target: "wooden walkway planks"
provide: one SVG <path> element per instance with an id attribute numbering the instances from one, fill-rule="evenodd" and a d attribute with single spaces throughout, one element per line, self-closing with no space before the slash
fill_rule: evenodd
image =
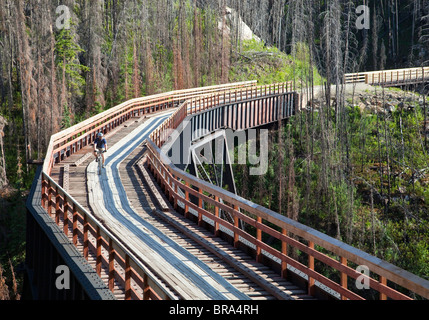
<path id="1" fill-rule="evenodd" d="M 234 268 L 202 246 L 197 242 L 193 240 L 169 223 L 158 217 L 157 213 L 151 211 L 158 206 L 154 204 L 157 200 L 152 201 L 153 195 L 152 189 L 141 178 L 135 179 L 139 173 L 135 164 L 145 150 L 143 149 L 135 155 L 131 155 L 131 159 L 126 166 L 122 166 L 120 171 L 123 184 L 128 180 L 132 180 L 138 182 L 134 184 L 131 189 L 127 189 L 127 194 L 128 198 L 133 197 L 139 193 L 141 204 L 134 208 L 138 214 L 143 217 L 179 245 L 203 262 L 211 269 L 225 279 L 240 291 L 244 293 L 251 299 L 273 299 L 275 298 L 259 286 L 248 279 L 244 275 L 238 274 Z M 150 209 L 150 211 L 139 209 L 144 207 Z M 245 257 L 250 260 L 247 256 Z"/>
<path id="2" fill-rule="evenodd" d="M 167 237 L 160 231 L 145 220 L 140 218 L 130 206 L 121 178 L 119 167 L 122 161 L 137 147 L 145 140 L 148 136 L 166 117 L 154 118 L 135 130 L 109 150 L 105 171 L 100 177 L 96 172 L 96 163 L 91 163 L 87 169 L 87 178 L 89 202 L 94 212 L 104 220 L 107 225 L 126 241 L 129 246 L 142 257 L 157 274 L 167 282 L 177 284 L 174 288 L 185 299 L 246 299 L 247 297 L 183 248 Z"/>
<path id="3" fill-rule="evenodd" d="M 122 221 L 132 225 L 131 231 L 122 224 L 113 222 L 108 226 L 116 231 L 128 245 L 131 243 L 138 248 L 142 242 L 138 235 L 143 230 L 144 234 L 160 241 L 155 247 L 163 249 L 171 254 L 176 260 L 171 268 L 164 268 L 164 274 L 161 279 L 180 294 L 190 299 L 213 299 L 213 294 L 224 299 L 254 299 L 258 300 L 275 299 L 274 295 L 246 275 L 237 271 L 237 268 L 230 265 L 231 261 L 239 261 L 244 266 L 259 274 L 259 283 L 264 277 L 285 294 L 276 298 L 289 299 L 311 299 L 303 291 L 288 283 L 266 268 L 259 264 L 255 269 L 255 262 L 245 254 L 232 248 L 225 242 L 218 238 L 216 246 L 224 250 L 222 254 L 236 259 L 227 262 L 199 243 L 159 216 L 159 209 L 163 210 L 168 204 L 160 206 L 158 202 L 162 196 L 151 191 L 153 187 L 143 183 L 135 165 L 144 153 L 144 149 L 140 143 L 143 137 L 135 143 L 135 149 L 129 150 L 128 155 L 117 158 L 114 154 L 119 154 L 129 146 L 129 135 L 137 130 L 143 119 L 133 120 L 127 122 L 113 134 L 107 136 L 110 149 L 107 155 L 106 162 L 110 168 L 106 175 L 107 179 L 101 179 L 102 183 L 112 189 L 107 198 L 96 186 L 94 157 L 90 156 L 92 151 L 91 147 L 87 147 L 67 159 L 62 165 L 70 165 L 69 180 L 70 194 L 84 206 L 105 222 L 113 215 L 102 203 L 106 203 L 113 208 L 122 208 L 125 199 L 133 213 L 125 211 L 122 217 L 113 221 Z M 177 276 L 178 270 L 191 271 L 206 282 L 196 282 L 193 276 Z M 156 250 L 144 248 L 146 259 L 159 259 Z M 123 299 L 124 295 L 120 282 L 116 281 L 115 286 L 115 294 L 118 299 Z M 183 265 L 183 261 L 188 261 L 191 256 L 199 261 L 200 266 Z M 160 266 L 151 263 L 150 267 L 156 274 L 164 267 L 165 257 Z M 215 281 L 206 281 L 207 273 L 213 273 L 213 277 L 220 277 Z M 53 174 L 61 179 L 60 167 L 56 166 Z M 195 233 L 194 226 L 185 224 L 186 228 Z M 149 223 L 155 229 L 151 229 L 139 219 L 144 219 L 145 223 Z M 189 285 L 193 280 L 200 291 Z M 185 253 L 178 254 L 175 248 L 168 247 L 172 245 Z M 101 278 L 107 276 L 104 264 Z M 116 185 L 113 181 L 120 181 L 120 188 Z M 111 171 L 112 166 L 116 168 L 115 172 Z M 79 161 L 78 167 L 74 164 Z M 91 187 L 94 192 L 89 192 Z M 219 282 L 224 285 L 219 287 Z"/>
<path id="4" fill-rule="evenodd" d="M 88 204 L 88 195 L 86 183 L 86 168 L 95 158 L 93 155 L 92 150 L 93 146 L 87 146 L 64 160 L 61 164 L 54 167 L 52 173 L 52 177 L 63 187 L 64 178 L 62 174 L 65 166 L 70 166 L 69 177 L 69 194 L 90 213 L 94 214 Z M 142 122 L 145 118 L 134 119 L 134 118 L 129 120 L 121 126 L 106 135 L 110 146 L 115 144 L 129 133 Z M 115 297 L 119 300 L 124 299 L 125 293 L 124 284 L 119 281 L 119 279 L 115 279 L 115 286 L 114 291 Z M 93 244 L 90 250 L 88 258 L 91 265 L 95 270 L 95 258 L 96 252 Z M 107 279 L 108 273 L 108 266 L 103 259 L 103 263 L 101 273 L 103 279 Z M 79 242 L 77 247 L 83 256 L 83 243 Z M 95 238 L 90 235 L 90 242 L 95 244 Z M 71 225 L 69 231 L 69 238 L 72 239 Z M 60 227 L 63 228 L 63 220 L 61 216 Z M 72 221 L 71 213 L 69 211 L 69 221 Z M 103 251 L 103 255 L 107 257 L 108 253 Z M 78 166 L 75 166 L 76 162 L 80 162 Z M 124 271 L 121 276 L 124 277 Z"/>
<path id="5" fill-rule="evenodd" d="M 161 210 L 157 209 L 154 213 L 162 219 L 169 223 L 188 237 L 199 244 L 208 251 L 210 255 L 214 256 L 233 268 L 232 279 L 243 277 L 259 287 L 259 290 L 264 290 L 266 295 L 270 295 L 274 298 L 288 300 L 313 300 L 314 298 L 307 295 L 307 293 L 281 277 L 269 268 L 260 263 L 256 262 L 247 255 L 220 238 L 214 237 L 211 233 L 175 212 L 171 206 L 168 210 Z M 141 163 L 138 166 L 145 182 L 149 184 L 149 189 L 161 196 L 161 191 L 154 182 L 152 177 Z M 163 203 L 168 204 L 164 198 Z"/>

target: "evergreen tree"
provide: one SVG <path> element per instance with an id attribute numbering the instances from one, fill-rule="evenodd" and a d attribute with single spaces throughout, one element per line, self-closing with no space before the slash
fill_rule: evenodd
<path id="1" fill-rule="evenodd" d="M 70 103 L 71 99 L 75 94 L 79 97 L 84 94 L 85 80 L 83 73 L 89 71 L 88 67 L 80 63 L 79 54 L 85 51 L 77 44 L 73 30 L 64 28 L 57 35 L 55 45 L 56 63 L 59 69 L 62 70 L 62 82 L 61 105 L 64 106 Z M 72 22 L 70 26 L 76 26 Z"/>

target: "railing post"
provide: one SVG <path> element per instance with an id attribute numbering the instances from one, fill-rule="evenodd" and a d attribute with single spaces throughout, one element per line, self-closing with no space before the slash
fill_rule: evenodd
<path id="1" fill-rule="evenodd" d="M 260 228 L 259 229 L 259 225 L 256 230 L 257 245 L 256 246 L 256 260 L 257 262 L 261 262 L 262 260 L 261 248 L 258 242 L 262 241 L 262 232 Z M 262 219 L 261 217 L 257 217 L 257 222 L 258 224 L 262 223 Z"/>
<path id="2" fill-rule="evenodd" d="M 114 285 L 115 269 L 114 265 L 115 255 L 115 251 L 113 247 L 113 243 L 112 239 L 109 239 L 109 277 L 108 282 L 109 290 L 112 292 L 114 292 Z"/>
<path id="3" fill-rule="evenodd" d="M 52 189 L 50 179 L 48 182 L 48 213 L 50 217 L 52 213 Z"/>
<path id="4" fill-rule="evenodd" d="M 160 163 L 159 165 L 160 175 L 160 179 L 161 187 L 165 194 L 168 192 L 168 188 L 167 183 L 165 179 L 165 172 L 164 168 Z"/>
<path id="5" fill-rule="evenodd" d="M 131 300 L 131 274 L 130 257 L 127 255 L 126 254 L 125 261 L 125 300 Z"/>
<path id="6" fill-rule="evenodd" d="M 202 222 L 203 222 L 202 218 L 202 214 L 200 210 L 198 212 L 198 226 L 202 226 Z M 198 199 L 198 205 L 199 209 L 201 209 L 202 211 L 203 203 L 201 196 Z M 200 187 L 199 189 L 199 194 L 202 195 L 203 193 L 203 191 Z"/>
<path id="7" fill-rule="evenodd" d="M 380 275 L 380 279 L 379 281 L 381 284 L 386 286 L 387 284 L 387 279 L 385 277 L 381 276 Z M 380 300 L 387 300 L 387 298 L 386 294 L 380 292 Z"/>
<path id="8" fill-rule="evenodd" d="M 149 281 L 149 279 L 146 273 L 145 273 L 143 277 L 143 283 L 144 281 L 143 288 L 143 300 L 149 300 L 150 298 L 150 287 L 148 283 Z"/>
<path id="9" fill-rule="evenodd" d="M 179 184 L 177 177 L 174 181 L 174 193 L 175 191 L 174 198 L 174 209 L 177 210 L 178 206 L 178 182 Z"/>
<path id="10" fill-rule="evenodd" d="M 314 290 L 315 280 L 309 274 L 308 279 L 308 295 L 313 296 L 314 296 Z M 313 271 L 314 271 L 314 257 L 310 254 L 309 253 L 308 260 L 308 268 Z M 314 249 L 314 243 L 311 241 L 310 240 L 308 246 L 310 249 Z"/>
<path id="11" fill-rule="evenodd" d="M 44 175 L 42 172 L 42 179 L 41 181 L 42 191 L 41 204 L 44 209 L 46 209 L 46 180 Z"/>
<path id="12" fill-rule="evenodd" d="M 237 216 L 234 211 L 234 247 L 237 248 L 238 248 L 239 244 L 239 235 L 236 231 L 237 228 L 239 228 L 239 220 Z M 237 211 L 239 210 L 238 206 L 234 205 L 233 207 L 235 211 Z"/>
<path id="13" fill-rule="evenodd" d="M 161 134 L 159 130 L 157 130 L 157 144 L 158 148 L 161 148 Z"/>
<path id="14" fill-rule="evenodd" d="M 214 230 L 214 234 L 215 236 L 219 236 L 219 222 L 215 221 Z M 215 217 L 218 218 L 219 218 L 219 208 L 216 204 L 215 206 Z M 219 197 L 217 196 L 215 196 L 215 202 L 219 202 Z"/>
<path id="15" fill-rule="evenodd" d="M 88 219 L 85 213 L 84 217 L 84 221 L 83 236 L 84 239 L 83 240 L 84 244 L 83 249 L 83 254 L 85 259 L 88 260 L 88 252 L 89 254 L 88 247 L 89 242 L 88 235 L 88 230 L 89 228 Z"/>
<path id="16" fill-rule="evenodd" d="M 102 257 L 102 240 L 101 235 L 100 228 L 101 227 L 97 226 L 96 231 L 96 271 L 99 276 L 101 276 Z"/>
<path id="17" fill-rule="evenodd" d="M 281 274 L 284 279 L 287 279 L 287 262 L 283 260 L 282 259 L 281 270 Z M 287 243 L 284 241 L 282 241 L 282 254 L 286 256 L 287 256 Z M 282 235 L 287 235 L 287 230 L 283 229 L 282 230 Z"/>
<path id="18" fill-rule="evenodd" d="M 185 210 L 184 214 L 185 218 L 188 218 L 189 216 L 189 204 L 188 206 L 189 198 L 189 192 L 187 189 L 185 192 Z M 191 187 L 190 186 L 189 182 L 185 182 L 185 184 L 187 187 Z"/>
<path id="19" fill-rule="evenodd" d="M 73 243 L 76 247 L 77 246 L 78 236 L 78 215 L 77 211 L 76 204 L 73 204 Z"/>
<path id="20" fill-rule="evenodd" d="M 58 226 L 59 225 L 60 219 L 60 200 L 59 189 L 60 188 L 56 187 L 55 192 L 55 222 Z"/>
<path id="21" fill-rule="evenodd" d="M 64 219 L 63 228 L 63 232 L 64 232 L 67 237 L 68 235 L 68 226 L 69 222 L 68 215 L 69 206 L 67 197 L 68 196 L 64 195 L 63 214 L 63 221 Z"/>
<path id="22" fill-rule="evenodd" d="M 173 189 L 174 191 L 175 187 L 173 187 L 174 179 L 168 178 L 169 180 L 169 188 L 170 186 L 168 193 L 169 191 L 169 199 L 170 203 L 175 203 L 173 202 L 175 197 L 173 199 L 173 192 L 174 194 Z"/>
<path id="23" fill-rule="evenodd" d="M 346 274 L 342 272 L 341 275 L 341 286 L 346 289 L 347 289 L 348 285 L 347 284 L 347 274 Z M 347 259 L 343 257 L 340 257 L 341 264 L 345 266 L 347 266 Z M 347 300 L 347 298 L 345 296 L 341 295 L 341 299 L 343 300 Z"/>

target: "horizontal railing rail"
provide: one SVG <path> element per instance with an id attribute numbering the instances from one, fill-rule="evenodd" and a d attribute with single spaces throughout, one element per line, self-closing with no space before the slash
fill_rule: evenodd
<path id="1" fill-rule="evenodd" d="M 421 67 L 419 68 L 414 68 L 400 69 L 380 71 L 357 73 L 345 74 L 344 80 L 346 84 L 353 83 L 365 83 L 371 85 L 385 85 L 406 84 L 418 82 L 422 81 L 429 78 L 429 67 Z"/>
<path id="2" fill-rule="evenodd" d="M 198 223 L 205 217 L 215 222 L 214 233 L 218 236 L 220 225 L 229 230 L 233 233 L 234 245 L 238 246 L 241 237 L 255 246 L 257 261 L 261 260 L 263 250 L 275 257 L 281 264 L 282 275 L 286 277 L 288 264 L 308 276 L 308 290 L 310 295 L 314 294 L 315 280 L 340 294 L 342 299 L 363 299 L 363 297 L 348 288 L 348 278 L 360 279 L 364 282 L 368 281 L 370 287 L 379 293 L 380 300 L 388 298 L 411 301 L 410 297 L 388 286 L 388 280 L 427 299 L 429 298 L 429 281 L 425 280 L 380 259 L 359 250 L 270 210 L 195 177 L 175 167 L 168 158 L 153 141 L 148 140 L 148 167 L 161 186 L 177 210 L 179 201 L 185 204 L 185 216 L 192 209 L 198 212 Z M 341 283 L 336 283 L 315 269 L 316 259 L 340 274 Z M 288 245 L 307 255 L 307 266 L 288 255 Z M 368 267 L 371 272 L 378 275 L 378 279 L 368 277 L 349 266 L 349 263 Z M 281 248 L 274 248 L 263 241 L 263 234 L 268 235 L 278 240 L 281 244 Z M 219 217 L 219 210 L 229 213 L 235 219 L 233 224 Z M 255 234 L 251 234 L 239 228 L 241 221 L 255 228 Z M 190 201 L 190 195 L 196 198 L 196 202 Z M 321 252 L 328 251 L 332 254 Z"/>
<path id="3" fill-rule="evenodd" d="M 52 136 L 46 154 L 41 177 L 42 206 L 53 218 L 57 225 L 63 224 L 63 230 L 66 235 L 72 233 L 72 242 L 76 247 L 80 242 L 83 246 L 83 255 L 87 260 L 90 253 L 96 256 L 96 272 L 100 275 L 102 265 L 108 268 L 108 288 L 113 292 L 115 279 L 125 288 L 125 299 L 163 299 L 167 300 L 180 298 L 155 276 L 156 271 L 152 271 L 126 246 L 122 240 L 118 239 L 100 222 L 88 212 L 67 192 L 50 177 L 53 166 L 94 141 L 98 132 L 106 133 L 110 132 L 132 117 L 142 116 L 176 107 L 187 99 L 204 94 L 221 94 L 227 92 L 255 86 L 257 81 L 248 81 L 239 83 L 170 92 L 147 97 L 130 100 Z"/>
<path id="4" fill-rule="evenodd" d="M 96 272 L 101 277 L 101 270 L 103 266 L 108 269 L 108 287 L 113 293 L 115 280 L 119 282 L 125 290 L 125 299 L 144 300 L 177 300 L 178 296 L 169 289 L 137 258 L 135 254 L 120 241 L 102 224 L 91 214 L 86 210 L 56 182 L 46 174 L 42 172 L 42 206 L 59 226 L 62 224 L 63 230 L 66 236 L 71 235 L 73 244 L 77 247 L 80 242 L 83 246 L 83 256 L 87 261 L 91 250 L 96 259 Z"/>
<path id="5" fill-rule="evenodd" d="M 252 87 L 256 85 L 256 81 L 250 81 L 233 84 L 229 84 L 220 86 L 214 86 L 205 88 L 191 89 L 166 93 L 131 100 L 123 103 L 100 114 L 86 120 L 72 127 L 58 133 L 52 136 L 46 153 L 46 157 L 44 162 L 43 171 L 50 174 L 55 161 L 58 163 L 75 152 L 94 141 L 97 133 L 102 131 L 106 133 L 114 129 L 133 116 L 143 116 L 147 114 L 175 107 L 181 102 L 198 95 L 211 93 L 212 94 L 238 90 L 242 88 Z"/>
<path id="6" fill-rule="evenodd" d="M 237 247 L 240 237 L 256 247 L 257 260 L 261 260 L 262 251 L 268 252 L 280 262 L 283 277 L 287 274 L 288 264 L 307 276 L 309 294 L 314 294 L 315 286 L 315 280 L 338 293 L 342 299 L 365 299 L 347 286 L 350 279 L 361 279 L 368 281 L 370 288 L 378 292 L 380 299 L 390 299 L 411 300 L 409 296 L 389 286 L 388 281 L 402 287 L 427 299 L 429 298 L 429 282 L 408 272 L 317 231 L 285 217 L 188 174 L 174 166 L 166 155 L 161 152 L 161 148 L 168 139 L 170 134 L 186 117 L 200 113 L 215 107 L 219 104 L 234 103 L 234 99 L 224 97 L 222 102 L 213 98 L 209 95 L 186 102 L 150 136 L 147 142 L 148 150 L 148 167 L 177 210 L 179 201 L 183 205 L 186 217 L 191 210 L 198 211 L 198 224 L 205 218 L 214 220 L 214 232 L 218 235 L 220 226 L 229 230 L 234 236 L 234 243 Z M 315 265 L 315 259 L 339 274 L 340 283 L 335 282 L 316 270 Z M 288 253 L 288 246 L 296 249 L 307 255 L 307 265 L 291 257 Z M 278 240 L 281 244 L 281 249 L 275 248 L 261 241 L 263 233 Z M 374 275 L 368 277 L 349 266 L 353 264 L 367 266 Z M 233 224 L 220 218 L 219 211 L 228 212 L 235 219 Z M 239 228 L 242 221 L 256 229 L 256 234 L 251 234 Z M 190 201 L 190 195 L 198 200 Z M 283 90 L 274 90 L 277 94 Z M 330 254 L 322 252 L 329 250 Z M 252 96 L 244 94 L 244 97 Z"/>
<path id="7" fill-rule="evenodd" d="M 365 83 L 366 81 L 366 75 L 361 73 L 357 73 L 355 74 L 347 74 L 344 76 L 346 85 L 347 84 L 352 83 Z"/>

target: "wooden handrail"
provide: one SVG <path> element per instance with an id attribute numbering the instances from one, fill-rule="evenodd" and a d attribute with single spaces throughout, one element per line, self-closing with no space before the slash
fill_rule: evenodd
<path id="1" fill-rule="evenodd" d="M 176 91 L 135 99 L 130 100 L 73 126 L 52 136 L 49 143 L 43 168 L 44 172 L 50 174 L 54 163 L 54 155 L 58 155 L 58 159 L 61 152 L 66 152 L 68 148 L 82 140 L 81 144 L 86 143 L 93 136 L 107 126 L 109 127 L 114 126 L 117 121 L 121 122 L 125 117 L 130 118 L 137 112 L 140 114 L 152 113 L 152 109 L 160 108 L 161 111 L 167 108 L 175 107 L 176 104 L 185 99 L 189 99 L 195 96 L 211 93 L 233 92 L 242 88 L 251 87 L 256 86 L 256 81 L 247 81 L 238 83 L 214 86 L 209 87 Z"/>
<path id="2" fill-rule="evenodd" d="M 344 81 L 346 84 L 363 82 L 370 85 L 379 84 L 399 84 L 406 83 L 411 81 L 415 81 L 429 77 L 429 67 L 417 67 L 415 68 L 411 68 L 377 71 L 358 73 L 353 73 L 345 74 Z"/>
<path id="3" fill-rule="evenodd" d="M 159 299 L 168 300 L 180 298 L 158 280 L 156 276 L 139 260 L 133 252 L 110 232 L 104 225 L 99 222 L 50 177 L 51 171 L 54 165 L 54 156 L 58 154 L 58 161 L 61 161 L 61 152 L 66 153 L 70 148 L 70 153 L 75 152 L 93 141 L 95 134 L 105 129 L 110 131 L 131 117 L 137 115 L 142 115 L 174 107 L 180 102 L 198 95 L 211 94 L 227 91 L 233 91 L 256 85 L 256 80 L 238 83 L 177 91 L 136 99 L 130 100 L 52 136 L 49 143 L 41 176 L 42 189 L 41 206 L 51 215 L 54 208 L 53 220 L 58 224 L 63 221 L 63 230 L 67 235 L 70 227 L 72 231 L 72 242 L 76 247 L 80 238 L 84 245 L 83 254 L 87 260 L 91 246 L 96 255 L 96 270 L 99 275 L 102 262 L 108 266 L 108 287 L 113 291 L 114 278 L 120 279 L 124 286 L 126 298 L 143 299 Z M 131 278 L 141 289 L 143 294 L 139 295 L 130 285 Z M 115 261 L 126 273 L 121 277 L 115 266 Z M 89 232 L 97 239 L 94 246 L 89 240 Z M 109 253 L 107 258 L 101 254 L 103 248 Z M 72 214 L 72 219 L 69 219 L 68 213 Z"/>
<path id="4" fill-rule="evenodd" d="M 109 287 L 113 292 L 113 282 L 114 278 L 121 278 L 120 272 L 116 270 L 114 262 L 123 267 L 125 260 L 129 259 L 130 269 L 131 273 L 129 275 L 136 283 L 140 283 L 142 292 L 149 292 L 148 298 L 158 300 L 175 300 L 179 298 L 169 289 L 137 258 L 135 254 L 118 239 L 100 222 L 90 213 L 86 210 L 56 182 L 48 174 L 42 173 L 42 207 L 52 214 L 51 208 L 55 207 L 54 218 L 58 226 L 63 216 L 64 230 L 67 234 L 70 227 L 73 235 L 73 244 L 77 246 L 78 238 L 82 239 L 84 247 L 84 255 L 87 260 L 90 246 L 97 255 L 97 272 L 100 276 L 101 264 L 103 262 L 109 266 Z M 143 299 L 134 289 L 130 288 L 128 294 L 132 295 L 134 298 Z M 107 257 L 101 254 L 102 247 L 108 250 L 111 254 Z M 96 245 L 89 241 L 89 232 L 96 238 Z M 72 214 L 72 222 L 68 218 L 68 212 Z M 125 283 L 128 279 L 123 277 L 121 282 Z"/>
<path id="5" fill-rule="evenodd" d="M 203 111 L 216 105 L 205 104 L 201 108 L 201 99 L 185 103 L 150 136 L 147 143 L 149 152 L 148 159 L 150 169 L 170 196 L 171 201 L 177 206 L 179 200 L 185 204 L 185 216 L 190 208 L 198 212 L 199 220 L 204 216 L 214 221 L 215 227 L 215 233 L 217 233 L 220 225 L 234 233 L 234 238 L 241 237 L 253 244 L 258 248 L 270 253 L 281 261 L 282 266 L 289 264 L 314 279 L 336 291 L 344 298 L 355 299 L 363 299 L 361 297 L 347 288 L 347 277 L 358 279 L 364 276 L 348 266 L 348 262 L 366 266 L 374 273 L 380 275 L 380 281 L 368 277 L 371 288 L 380 292 L 380 298 L 389 297 L 395 299 L 412 299 L 407 296 L 387 286 L 385 279 L 397 284 L 425 298 L 429 298 L 429 281 L 423 279 L 384 261 L 283 216 L 188 174 L 176 168 L 167 156 L 162 153 L 160 149 L 165 141 L 162 137 L 162 131 L 178 128 L 171 125 L 176 117 L 180 117 L 181 121 L 187 116 Z M 234 217 L 236 224 L 238 219 L 256 228 L 257 233 L 264 232 L 285 244 L 290 245 L 327 265 L 341 273 L 341 284 L 337 284 L 313 270 L 290 258 L 285 252 L 274 249 L 261 241 L 260 237 L 251 235 L 215 215 L 220 210 L 227 212 Z M 284 232 L 280 232 L 262 223 L 264 221 L 273 224 L 281 230 L 289 232 L 305 240 L 309 244 L 304 244 L 289 236 Z M 214 212 L 209 212 L 189 200 L 189 195 L 196 197 L 199 203 L 205 202 L 215 207 Z M 340 261 L 335 260 L 315 249 L 315 244 L 337 255 Z M 240 213 L 240 209 L 257 218 L 251 218 L 247 215 Z M 224 98 L 225 103 L 233 101 Z M 185 109 L 187 114 L 181 114 Z M 182 193 L 177 192 L 180 188 Z M 185 197 L 180 195 L 185 193 Z"/>
<path id="6" fill-rule="evenodd" d="M 247 87 L 256 86 L 256 81 L 247 81 L 245 82 L 235 83 L 194 89 L 190 89 L 168 92 L 160 94 L 144 97 L 129 100 L 112 108 L 90 118 L 65 130 L 53 135 L 53 142 L 55 142 L 74 135 L 78 132 L 85 126 L 92 125 L 98 122 L 103 122 L 106 118 L 117 115 L 122 114 L 127 111 L 135 110 L 137 106 L 144 106 L 148 107 L 170 102 L 178 102 L 192 98 L 194 96 L 199 96 L 199 95 L 229 90 L 234 90 Z"/>
<path id="7" fill-rule="evenodd" d="M 169 158 L 165 156 L 153 141 L 148 140 L 148 160 L 150 169 L 156 177 L 162 180 L 162 184 L 175 203 L 179 201 L 185 203 L 186 207 L 195 210 L 200 214 L 214 221 L 216 225 L 220 225 L 279 259 L 283 263 L 290 265 L 346 297 L 350 299 L 363 299 L 359 295 L 347 288 L 343 278 L 342 284 L 336 283 L 288 256 L 280 250 L 277 250 L 225 220 L 219 218 L 214 212 L 210 212 L 191 202 L 188 197 L 184 197 L 176 191 L 178 187 L 187 195 L 192 195 L 201 201 L 208 203 L 218 210 L 223 210 L 238 219 L 286 244 L 290 245 L 340 272 L 345 276 L 357 279 L 365 276 L 343 263 L 332 258 L 309 245 L 312 243 L 333 253 L 339 257 L 355 264 L 367 266 L 372 272 L 425 298 L 429 298 L 429 281 L 425 280 L 382 260 L 350 246 L 342 242 L 270 210 L 197 178 L 179 169 L 172 164 Z M 412 299 L 405 295 L 372 278 L 367 278 L 371 288 L 393 299 Z M 306 244 L 271 227 L 266 224 L 271 223 L 281 230 L 285 230 L 307 242 Z M 247 212 L 247 214 L 240 212 L 240 210 Z M 203 190 L 203 193 L 196 190 Z"/>

